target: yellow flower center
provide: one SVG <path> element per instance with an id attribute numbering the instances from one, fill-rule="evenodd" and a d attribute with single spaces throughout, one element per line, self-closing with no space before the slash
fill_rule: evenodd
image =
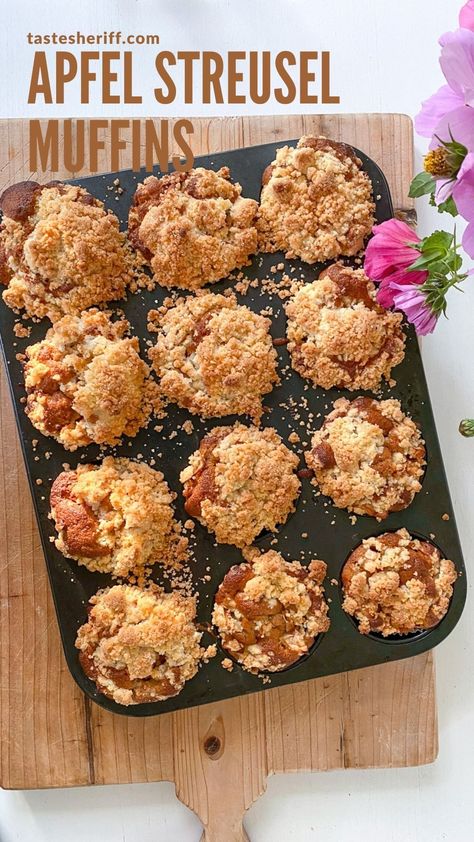
<path id="1" fill-rule="evenodd" d="M 429 152 L 424 159 L 424 170 L 436 178 L 449 177 L 452 172 L 452 167 L 450 161 L 449 151 L 443 147 L 441 147 Z"/>

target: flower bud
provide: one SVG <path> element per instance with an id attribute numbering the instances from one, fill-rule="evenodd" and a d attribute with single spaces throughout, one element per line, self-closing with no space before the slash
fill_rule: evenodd
<path id="1" fill-rule="evenodd" d="M 460 423 L 459 427 L 459 431 L 463 436 L 468 437 L 474 437 L 474 419 L 463 419 Z"/>

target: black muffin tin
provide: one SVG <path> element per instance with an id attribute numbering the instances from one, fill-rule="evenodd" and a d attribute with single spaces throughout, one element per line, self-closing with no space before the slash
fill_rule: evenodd
<path id="1" fill-rule="evenodd" d="M 13 329 L 17 316 L 1 302 L 2 342 L 19 430 L 67 663 L 76 682 L 91 699 L 112 712 L 134 716 L 152 715 L 416 655 L 436 646 L 450 633 L 460 617 L 466 597 L 465 569 L 416 335 L 408 325 L 405 361 L 393 371 L 397 382 L 393 390 L 384 385 L 381 397 L 398 397 L 404 410 L 420 423 L 426 443 L 428 460 L 423 486 L 408 509 L 390 515 L 382 524 L 367 516 L 358 516 L 355 523 L 347 511 L 336 509 L 328 499 L 317 495 L 308 478 L 304 478 L 296 511 L 275 534 L 262 534 L 255 543 L 262 550 L 273 547 L 289 560 L 297 559 L 305 563 L 318 556 L 328 563 L 325 591 L 329 602 L 330 631 L 320 636 L 307 656 L 280 673 L 268 673 L 268 681 L 244 671 L 236 662 L 231 673 L 220 665 L 226 654 L 218 645 L 217 656 L 201 669 L 177 696 L 166 701 L 122 707 L 98 693 L 95 686 L 82 672 L 74 644 L 78 627 L 85 622 L 87 601 L 99 589 L 114 583 L 109 575 L 93 573 L 62 556 L 55 548 L 53 523 L 48 519 L 50 485 L 66 463 L 74 467 L 80 462 L 97 462 L 105 452 L 132 458 L 141 453 L 145 462 L 153 457 L 177 496 L 176 513 L 183 523 L 187 519 L 178 476 L 205 433 L 214 426 L 234 423 L 234 417 L 204 421 L 173 405 L 164 421 L 154 419 L 133 439 L 125 439 L 120 447 L 103 451 L 94 445 L 71 453 L 33 428 L 23 410 L 24 391 L 22 370 L 16 355 L 46 334 L 48 320 L 33 325 L 29 339 L 16 339 Z M 347 557 L 363 538 L 404 527 L 412 534 L 433 541 L 455 564 L 459 574 L 448 613 L 436 628 L 405 637 L 383 639 L 376 635 L 362 636 L 353 620 L 341 609 L 340 572 Z M 360 392 L 314 389 L 292 371 L 285 346 L 277 346 L 282 383 L 263 399 L 270 412 L 263 415 L 263 426 L 274 426 L 290 448 L 302 453 L 302 446 L 289 444 L 287 435 L 294 430 L 306 442 L 338 397 L 355 398 Z M 195 558 L 190 567 L 198 596 L 198 621 L 209 628 L 214 595 L 227 569 L 243 560 L 240 551 L 233 546 L 215 545 L 212 535 L 197 522 L 191 537 Z M 196 158 L 196 165 L 216 169 L 226 164 L 247 197 L 259 198 L 261 173 L 274 158 L 279 142 Z M 76 180 L 118 215 L 125 229 L 133 192 L 146 173 L 120 172 Z M 128 295 L 126 302 L 118 302 L 140 340 L 142 356 L 146 357 L 146 340 L 154 338 L 147 332 L 147 313 L 170 294 L 158 287 L 152 292 L 143 291 Z M 270 268 L 282 262 L 287 273 L 313 281 L 326 264 L 308 265 L 277 254 L 256 256 L 243 274 L 252 279 L 272 275 Z M 372 181 L 378 223 L 394 216 L 388 184 L 378 166 L 360 151 L 356 151 Z M 248 294 L 237 299 L 258 312 L 269 305 L 273 310 L 272 335 L 276 340 L 285 336 L 285 317 L 281 300 L 249 287 Z M 234 286 L 230 279 L 207 287 L 217 293 Z M 309 410 L 290 410 L 290 397 L 298 404 L 304 396 Z M 170 588 L 169 583 L 161 578 L 160 565 L 155 565 L 152 578 Z M 189 436 L 180 427 L 190 417 L 195 429 Z M 315 415 L 311 430 L 306 423 L 308 411 Z M 203 643 L 213 642 L 213 635 L 205 631 Z M 123 192 L 119 194 L 113 183 L 118 178 Z M 162 433 L 154 430 L 156 424 L 164 424 Z M 31 441 L 39 440 L 35 450 Z M 167 438 L 175 430 L 178 436 Z"/>

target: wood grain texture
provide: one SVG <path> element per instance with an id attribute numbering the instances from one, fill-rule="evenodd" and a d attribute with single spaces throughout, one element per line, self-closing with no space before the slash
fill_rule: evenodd
<path id="1" fill-rule="evenodd" d="M 5 376 L 2 368 L 0 454 L 2 473 L 0 485 L 0 655 L 1 785 L 6 788 L 30 788 L 166 780 L 175 781 L 177 796 L 201 817 L 206 842 L 230 842 L 247 839 L 241 824 L 245 810 L 264 790 L 268 774 L 352 767 L 408 766 L 432 762 L 437 754 L 437 728 L 433 655 L 425 654 L 413 659 L 267 691 L 242 698 L 144 720 L 114 716 L 85 699 L 67 671 L 61 647 Z M 395 206 L 405 212 L 413 210 L 407 196 L 412 170 L 412 131 L 409 119 L 401 115 L 347 115 L 339 116 L 250 117 L 194 120 L 193 150 L 199 154 L 294 137 L 314 131 L 357 145 L 381 165 L 390 183 Z M 72 177 L 70 172 L 33 174 L 28 171 L 26 121 L 0 121 L 0 190 L 12 182 L 26 178 Z M 124 169 L 130 164 L 131 150 L 128 144 L 120 163 Z M 99 166 L 102 171 L 109 169 L 107 143 Z"/>

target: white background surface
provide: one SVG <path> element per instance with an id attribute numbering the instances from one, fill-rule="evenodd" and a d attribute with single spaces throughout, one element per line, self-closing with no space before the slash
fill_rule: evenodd
<path id="1" fill-rule="evenodd" d="M 82 0 L 78 4 L 55 0 L 0 0 L 0 116 L 53 116 L 54 107 L 39 109 L 25 106 L 33 49 L 26 44 L 26 32 L 100 32 L 104 30 L 160 34 L 162 49 L 240 49 L 301 50 L 328 49 L 332 51 L 333 90 L 341 95 L 341 105 L 325 107 L 330 112 L 398 111 L 415 115 L 422 100 L 441 84 L 437 40 L 441 33 L 457 26 L 458 0 L 268 0 Z M 249 812 L 244 823 L 252 842 L 308 842 L 321 839 L 327 842 L 452 842 L 470 842 L 474 837 L 474 800 L 472 794 L 472 760 L 474 752 L 474 635 L 472 598 L 457 629 L 437 651 L 440 740 L 440 757 L 433 766 L 416 769 L 336 772 L 275 777 L 269 780 L 267 792 Z M 0 792 L 0 842 L 168 842 L 198 842 L 201 831 L 199 821 L 176 800 L 172 784 L 143 785 L 32 792 Z M 453 293 L 449 307 L 449 321 L 440 322 L 435 335 L 424 340 L 423 355 L 467 564 L 473 576 L 474 521 L 472 507 L 474 440 L 463 440 L 456 431 L 460 418 L 474 415 L 474 354 L 473 339 L 474 279 L 463 294 Z M 136 47 L 136 89 L 151 94 L 142 109 L 143 115 L 159 116 L 153 102 L 155 47 Z M 138 115 L 140 107 L 84 106 L 83 115 L 115 116 Z M 423 202 L 419 205 L 420 231 L 425 234 L 444 221 Z M 81 112 L 70 98 L 61 115 L 72 116 Z M 418 164 L 426 145 L 417 139 Z M 279 108 L 271 103 L 260 110 L 273 113 Z M 168 113 L 185 113 L 178 103 Z M 211 113 L 193 106 L 187 113 Z M 291 107 L 292 111 L 308 111 L 309 106 Z"/>

